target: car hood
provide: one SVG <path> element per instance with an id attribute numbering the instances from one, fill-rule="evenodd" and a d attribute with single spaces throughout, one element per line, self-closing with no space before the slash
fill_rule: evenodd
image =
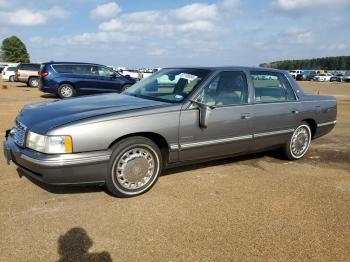
<path id="1" fill-rule="evenodd" d="M 16 119 L 25 125 L 34 132 L 43 134 L 56 127 L 64 125 L 73 122 L 89 118 L 115 113 L 120 113 L 126 111 L 168 106 L 170 104 L 167 103 L 144 99 L 136 97 L 118 94 L 109 94 L 105 95 L 98 95 L 62 100 L 57 100 L 46 102 L 42 102 L 26 105 Z"/>

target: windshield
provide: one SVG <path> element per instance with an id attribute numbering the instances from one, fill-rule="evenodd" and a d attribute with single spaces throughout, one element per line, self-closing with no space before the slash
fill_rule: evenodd
<path id="1" fill-rule="evenodd" d="M 147 99 L 156 100 L 167 102 L 176 103 L 181 102 L 209 75 L 210 71 L 209 70 L 201 69 L 162 69 L 156 73 L 138 82 L 127 89 L 123 94 L 135 96 Z"/>

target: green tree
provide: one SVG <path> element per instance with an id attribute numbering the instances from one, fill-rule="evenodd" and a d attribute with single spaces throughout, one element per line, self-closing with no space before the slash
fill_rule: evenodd
<path id="1" fill-rule="evenodd" d="M 2 59 L 7 62 L 19 63 L 21 62 L 23 63 L 30 62 L 29 54 L 28 53 L 25 45 L 19 38 L 15 36 L 11 36 L 3 40 L 1 48 L 2 54 Z"/>

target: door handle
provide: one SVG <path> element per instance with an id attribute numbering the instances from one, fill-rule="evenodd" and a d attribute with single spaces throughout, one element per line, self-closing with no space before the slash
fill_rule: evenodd
<path id="1" fill-rule="evenodd" d="M 293 109 L 292 114 L 299 114 L 299 111 L 298 110 L 294 110 Z"/>
<path id="2" fill-rule="evenodd" d="M 249 119 L 250 117 L 250 113 L 242 113 L 241 115 L 241 119 Z"/>

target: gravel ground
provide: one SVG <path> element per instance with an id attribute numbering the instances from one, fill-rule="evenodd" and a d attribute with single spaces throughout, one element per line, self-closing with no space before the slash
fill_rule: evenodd
<path id="1" fill-rule="evenodd" d="M 141 196 L 129 199 L 112 198 L 100 187 L 53 187 L 43 186 L 19 176 L 14 165 L 7 166 L 4 159 L 0 156 L 0 222 L 0 261 L 198 261 L 350 261 L 350 84 L 305 82 L 300 83 L 307 92 L 315 93 L 319 89 L 321 94 L 332 94 L 338 98 L 338 123 L 332 133 L 313 142 L 309 152 L 302 160 L 294 162 L 281 160 L 276 151 L 217 161 L 169 170 L 158 181 L 152 190 Z M 16 115 L 25 103 L 53 98 L 23 85 L 0 82 L 0 135 L 2 140 L 6 129 L 10 128 Z"/>

